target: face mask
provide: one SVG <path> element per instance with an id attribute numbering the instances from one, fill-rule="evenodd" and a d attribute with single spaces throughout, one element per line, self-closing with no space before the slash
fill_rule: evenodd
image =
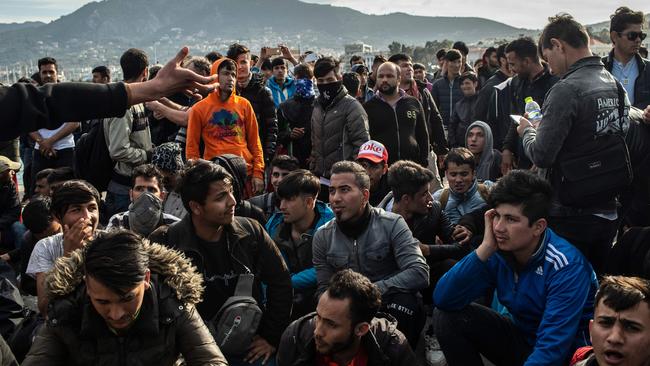
<path id="1" fill-rule="evenodd" d="M 338 94 L 342 86 L 342 81 L 337 81 L 332 83 L 322 84 L 317 84 L 317 87 L 320 93 L 321 100 L 325 105 L 329 105 Z"/>
<path id="2" fill-rule="evenodd" d="M 313 82 L 309 79 L 299 79 L 295 81 L 296 87 L 296 89 L 295 94 L 304 99 L 308 99 L 314 97 L 315 93 L 313 86 Z"/>
<path id="3" fill-rule="evenodd" d="M 150 192 L 143 192 L 135 201 L 130 204 L 129 208 L 128 217 L 130 229 L 143 236 L 147 236 L 156 229 L 163 214 L 162 201 Z"/>

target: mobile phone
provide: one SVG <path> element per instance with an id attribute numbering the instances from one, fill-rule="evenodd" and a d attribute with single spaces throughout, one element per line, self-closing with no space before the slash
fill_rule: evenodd
<path id="1" fill-rule="evenodd" d="M 269 47 L 267 50 L 267 54 L 271 56 L 276 55 L 281 55 L 282 53 L 281 49 L 277 47 Z"/>
<path id="2" fill-rule="evenodd" d="M 520 125 L 520 121 L 523 116 L 519 115 L 510 115 L 510 116 L 512 120 L 515 124 L 515 125 L 519 126 Z"/>
<path id="3" fill-rule="evenodd" d="M 306 56 L 305 55 L 304 61 L 308 63 L 310 62 L 314 62 L 318 60 L 319 58 L 319 56 L 315 53 L 311 53 Z"/>

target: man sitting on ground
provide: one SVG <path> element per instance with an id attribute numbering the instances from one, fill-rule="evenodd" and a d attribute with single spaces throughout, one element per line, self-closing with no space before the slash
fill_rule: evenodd
<path id="1" fill-rule="evenodd" d="M 129 195 L 131 200 L 128 211 L 116 214 L 111 217 L 106 228 L 107 230 L 119 228 L 124 229 L 131 230 L 140 235 L 146 237 L 156 229 L 163 225 L 170 225 L 180 220 L 176 217 L 163 212 L 163 202 L 165 195 L 162 184 L 163 177 L 160 171 L 152 164 L 144 164 L 135 168 L 132 173 L 132 187 L 129 191 Z"/>
<path id="2" fill-rule="evenodd" d="M 450 365 L 483 365 L 481 354 L 496 365 L 564 365 L 575 349 L 586 344 L 588 323 L 593 315 L 594 297 L 597 287 L 596 275 L 586 258 L 574 247 L 547 227 L 552 192 L 549 183 L 542 178 L 528 171 L 514 170 L 502 178 L 491 191 L 489 199 L 492 209 L 485 213 L 485 232 L 483 241 L 478 248 L 458 263 L 438 282 L 433 297 L 436 308 L 434 315 L 434 332 Z M 513 316 L 507 317 L 473 302 L 483 295 L 492 293 L 495 289 L 498 300 Z"/>
<path id="3" fill-rule="evenodd" d="M 316 312 L 305 316 L 293 322 L 283 334 L 277 360 L 279 366 L 289 366 L 299 363 L 317 365 L 396 365 L 412 366 L 417 364 L 415 357 L 404 336 L 396 327 L 395 320 L 378 313 L 382 303 L 379 289 L 366 277 L 349 269 L 335 273 L 330 280 L 328 288 L 319 300 Z"/>
<path id="4" fill-rule="evenodd" d="M 37 335 L 23 365 L 89 365 L 129 363 L 147 365 L 173 366 L 181 353 L 186 365 L 228 365 L 194 306 L 200 300 L 203 291 L 201 275 L 181 253 L 150 243 L 130 231 L 120 230 L 99 235 L 83 250 L 75 250 L 69 257 L 57 262 L 53 271 L 48 274 L 48 296 L 51 300 L 46 324 Z"/>
<path id="5" fill-rule="evenodd" d="M 286 155 L 277 155 L 271 162 L 271 175 L 270 182 L 275 192 L 268 192 L 248 199 L 249 202 L 262 210 L 268 219 L 274 214 L 279 211 L 279 206 L 280 202 L 275 193 L 281 180 L 291 172 L 299 169 L 299 163 L 296 158 Z"/>

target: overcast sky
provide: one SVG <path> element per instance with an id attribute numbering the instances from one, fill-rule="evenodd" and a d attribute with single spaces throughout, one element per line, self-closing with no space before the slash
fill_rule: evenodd
<path id="1" fill-rule="evenodd" d="M 547 18 L 559 12 L 567 12 L 575 16 L 581 23 L 588 24 L 608 20 L 610 15 L 618 6 L 625 5 L 637 10 L 642 10 L 646 13 L 650 12 L 650 1 L 634 0 L 624 3 L 618 0 L 476 0 L 338 0 L 303 0 L 309 2 L 349 7 L 366 13 L 377 14 L 383 14 L 400 11 L 416 15 L 441 16 L 470 16 L 487 18 L 518 27 L 531 28 L 542 28 L 546 22 Z M 0 0 L 0 23 L 17 22 L 36 20 L 47 22 L 72 12 L 89 1 L 85 0 Z M 274 0 L 268 0 L 269 5 Z"/>

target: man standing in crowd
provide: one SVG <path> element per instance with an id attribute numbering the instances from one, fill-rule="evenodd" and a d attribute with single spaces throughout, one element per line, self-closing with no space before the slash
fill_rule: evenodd
<path id="1" fill-rule="evenodd" d="M 289 323 L 292 300 L 291 280 L 287 268 L 277 247 L 262 227 L 255 221 L 234 215 L 236 202 L 233 192 L 233 178 L 224 168 L 212 162 L 197 160 L 186 168 L 180 181 L 178 189 L 188 213 L 182 220 L 167 227 L 162 227 L 150 236 L 151 240 L 181 251 L 192 260 L 193 264 L 204 277 L 205 292 L 202 301 L 195 306 L 204 321 L 216 323 L 214 318 L 227 299 L 234 295 L 240 274 L 254 274 L 253 295 L 263 312 L 262 318 L 247 354 L 239 355 L 225 354 L 230 365 L 244 365 L 246 361 L 256 365 L 265 363 L 272 358 L 278 346 L 282 332 Z"/>
<path id="2" fill-rule="evenodd" d="M 503 146 L 502 172 L 504 174 L 515 166 L 520 169 L 529 169 L 533 164 L 525 155 L 521 147 L 521 142 L 516 132 L 516 125 L 510 120 L 510 114 L 525 115 L 525 98 L 530 97 L 541 106 L 544 102 L 548 92 L 558 80 L 557 73 L 551 73 L 547 64 L 542 64 L 537 46 L 531 38 L 525 37 L 510 42 L 505 50 L 510 68 L 515 75 L 511 83 L 509 91 L 510 95 L 510 110 L 499 117 L 506 120 L 509 127 L 508 132 L 504 139 Z M 515 154 L 518 159 L 514 160 Z"/>
<path id="3" fill-rule="evenodd" d="M 298 170 L 290 173 L 281 181 L 276 189 L 276 193 L 280 202 L 280 210 L 271 216 L 265 227 L 280 250 L 290 271 L 292 286 L 294 291 L 293 300 L 292 319 L 296 319 L 316 310 L 315 295 L 317 287 L 316 274 L 312 260 L 312 239 L 315 232 L 334 217 L 332 210 L 324 203 L 317 200 L 320 187 L 319 179 L 310 172 L 305 170 Z"/>
<path id="4" fill-rule="evenodd" d="M 412 235 L 404 219 L 396 214 L 372 207 L 368 204 L 370 181 L 367 173 L 357 162 L 343 161 L 335 164 L 332 169 L 331 184 L 329 188 L 330 203 L 336 217 L 316 232 L 313 242 L 313 260 L 320 292 L 324 292 L 331 275 L 342 269 L 349 268 L 366 276 L 380 289 L 384 305 L 383 309 L 398 320 L 398 328 L 405 334 L 411 345 L 415 346 L 424 323 L 424 312 L 418 291 L 427 287 L 429 280 L 429 268 L 419 248 L 419 242 Z"/>
<path id="5" fill-rule="evenodd" d="M 312 67 L 306 64 L 300 64 L 294 68 L 294 72 L 296 91 L 292 97 L 281 103 L 278 109 L 278 125 L 282 127 L 278 134 L 278 141 L 283 147 L 287 149 L 288 155 L 295 157 L 298 161 L 301 168 L 307 169 L 309 165 L 308 161 L 311 154 L 312 147 L 311 142 L 311 118 L 315 102 L 315 91 L 313 81 L 313 72 Z"/>
<path id="6" fill-rule="evenodd" d="M 129 191 L 129 194 L 131 203 L 127 211 L 113 215 L 108 221 L 107 230 L 116 229 L 123 229 L 130 230 L 144 237 L 146 237 L 159 227 L 163 225 L 170 225 L 180 220 L 176 217 L 163 212 L 163 203 L 166 193 L 163 186 L 163 178 L 161 173 L 153 164 L 144 164 L 135 168 L 132 173 L 132 187 Z"/>
<path id="7" fill-rule="evenodd" d="M 475 71 L 471 65 L 469 63 L 467 58 L 469 54 L 469 49 L 465 42 L 461 41 L 457 41 L 453 43 L 452 48 L 454 50 L 458 50 L 462 55 L 462 60 L 460 73 L 462 73 L 470 71 L 474 72 Z"/>
<path id="8" fill-rule="evenodd" d="M 429 92 L 432 90 L 432 85 L 427 78 L 426 66 L 423 64 L 419 63 L 415 63 L 413 64 L 414 74 L 414 79 L 419 82 L 424 83 L 425 86 Z"/>
<path id="9" fill-rule="evenodd" d="M 373 140 L 369 140 L 361 146 L 356 160 L 366 171 L 370 179 L 370 189 L 369 204 L 375 208 L 390 191 L 387 181 L 388 163 L 388 152 L 382 143 Z"/>
<path id="10" fill-rule="evenodd" d="M 347 269 L 338 272 L 330 279 L 327 289 L 319 299 L 316 313 L 307 315 L 293 322 L 283 334 L 278 353 L 278 366 L 294 365 L 300 362 L 313 365 L 372 365 L 411 366 L 417 364 L 415 356 L 403 334 L 396 327 L 395 321 L 381 316 L 379 312 L 382 302 L 380 290 L 368 278 L 351 270 Z"/>
<path id="11" fill-rule="evenodd" d="M 596 276 L 586 258 L 567 241 L 546 226 L 551 203 L 551 186 L 543 179 L 528 171 L 516 170 L 501 178 L 489 195 L 492 209 L 485 214 L 485 233 L 481 245 L 449 270 L 438 283 L 434 292 L 434 330 L 448 363 L 452 365 L 483 365 L 481 354 L 496 365 L 560 365 L 566 362 L 575 349 L 587 343 L 588 320 L 592 318 L 597 283 Z M 498 299 L 513 317 L 502 315 L 489 308 L 472 302 L 480 297 L 495 291 Z"/>
<path id="12" fill-rule="evenodd" d="M 99 220 L 99 209 L 100 195 L 94 187 L 85 181 L 73 180 L 64 183 L 53 192 L 51 210 L 54 217 L 62 226 L 63 232 L 43 239 L 36 243 L 28 264 L 26 273 L 36 279 L 38 298 L 38 308 L 44 317 L 47 313 L 47 306 L 48 300 L 46 293 L 45 274 L 53 268 L 57 259 L 68 255 L 75 250 L 81 248 L 95 236 Z"/>
<path id="13" fill-rule="evenodd" d="M 460 87 L 460 82 L 459 78 L 461 74 L 462 66 L 462 54 L 457 50 L 452 49 L 448 51 L 444 58 L 446 73 L 433 83 L 431 94 L 440 112 L 445 128 L 449 125 L 452 116 L 455 103 L 463 97 Z"/>
<path id="14" fill-rule="evenodd" d="M 627 99 L 620 100 L 616 80 L 604 67 L 599 57 L 593 55 L 589 47 L 589 37 L 584 27 L 568 15 L 560 15 L 553 18 L 543 31 L 539 46 L 553 74 L 560 76 L 560 81 L 549 92 L 543 105 L 543 117 L 536 129 L 523 117 L 517 131 L 522 138 L 525 153 L 538 168 L 553 171 L 549 178 L 554 188 L 553 205 L 548 221 L 551 228 L 578 248 L 589 260 L 597 273 L 601 274 L 618 225 L 615 195 L 601 194 L 596 199 L 568 200 L 565 195 L 571 187 L 564 176 L 567 172 L 562 169 L 561 163 L 579 156 L 596 156 L 598 152 L 617 147 L 621 142 L 618 135 L 624 135 L 629 124 Z M 596 190 L 601 180 L 589 182 L 591 190 Z M 573 191 L 587 192 L 577 187 Z M 622 106 L 623 112 L 621 117 L 619 110 Z"/>
<path id="15" fill-rule="evenodd" d="M 274 214 L 279 211 L 280 200 L 274 192 L 277 192 L 280 181 L 291 172 L 300 168 L 297 159 L 287 155 L 279 155 L 271 161 L 270 183 L 274 191 L 265 193 L 248 199 L 249 202 L 262 210 L 267 218 L 269 218 Z"/>
<path id="16" fill-rule="evenodd" d="M 478 95 L 478 99 L 474 111 L 473 120 L 479 120 L 488 122 L 488 108 L 495 92 L 495 86 L 507 80 L 512 75 L 505 52 L 506 44 L 499 46 L 496 51 L 496 56 L 498 60 L 498 68 L 494 74 L 482 85 Z M 504 129 L 500 136 L 503 135 L 498 141 L 497 145 L 500 150 L 501 149 L 503 137 L 508 130 Z M 493 130 L 494 132 L 494 126 L 491 126 Z"/>
<path id="17" fill-rule="evenodd" d="M 67 122 L 53 130 L 42 128 L 37 131 L 29 133 L 30 138 L 34 141 L 34 146 L 31 164 L 31 174 L 30 181 L 33 182 L 37 173 L 42 169 L 64 167 L 73 167 L 74 163 L 74 151 L 75 143 L 73 133 L 81 124 L 77 122 Z M 46 57 L 38 60 L 39 73 L 41 81 L 41 85 L 58 82 L 58 74 L 57 63 L 55 59 L 50 57 Z"/>
<path id="18" fill-rule="evenodd" d="M 611 365 L 644 366 L 650 363 L 650 310 L 650 282 L 646 279 L 635 277 L 607 276 L 602 281 L 596 295 L 595 302 L 594 316 L 589 325 L 592 347 L 585 347 L 578 350 L 574 356 L 572 366 L 604 366 Z"/>
<path id="19" fill-rule="evenodd" d="M 109 153 L 115 164 L 112 177 L 107 187 L 106 205 L 107 217 L 127 210 L 129 205 L 129 191 L 131 187 L 131 175 L 134 168 L 149 161 L 152 153 L 152 143 L 148 120 L 143 103 L 131 106 L 123 117 L 106 120 L 103 126 Z M 138 49 L 133 48 L 128 50 L 121 56 L 120 61 L 125 83 L 138 83 L 148 79 L 148 57 L 144 52 Z"/>
<path id="20" fill-rule="evenodd" d="M 376 73 L 379 66 L 384 63 L 388 61 L 387 60 L 383 55 L 376 55 L 373 60 L 373 62 L 371 66 L 371 72 L 368 77 L 368 83 L 367 81 L 368 87 L 372 90 L 374 90 L 376 83 Z"/>
<path id="21" fill-rule="evenodd" d="M 237 67 L 234 61 L 228 58 L 217 60 L 212 66 L 211 74 L 217 74 L 219 86 L 218 92 L 211 93 L 208 97 L 195 104 L 190 111 L 187 135 L 187 146 L 186 155 L 188 160 L 202 157 L 207 160 L 223 154 L 232 154 L 243 157 L 247 163 L 246 191 L 243 198 L 247 198 L 264 191 L 264 158 L 258 131 L 257 120 L 253 109 L 249 101 L 235 94 L 235 86 L 237 78 Z M 202 156 L 200 150 L 200 144 L 201 140 L 206 145 Z"/>
<path id="22" fill-rule="evenodd" d="M 258 133 L 263 152 L 265 164 L 271 161 L 275 155 L 278 130 L 278 122 L 276 116 L 276 110 L 271 91 L 265 85 L 262 74 L 251 72 L 251 56 L 250 51 L 246 46 L 236 43 L 230 46 L 227 53 L 227 57 L 235 61 L 237 68 L 237 82 L 236 93 L 250 102 L 256 117 L 258 128 Z"/>
<path id="23" fill-rule="evenodd" d="M 371 100 L 364 104 L 364 108 L 368 116 L 370 137 L 374 140 L 382 143 L 389 152 L 389 165 L 395 161 L 404 159 L 414 161 L 425 167 L 428 166 L 429 150 L 429 141 L 424 112 L 418 100 L 399 88 L 401 71 L 398 65 L 390 61 L 381 65 L 377 71 L 377 93 Z M 412 81 L 411 86 L 417 90 L 416 84 Z"/>
<path id="24" fill-rule="evenodd" d="M 473 118 L 475 106 L 478 99 L 477 90 L 479 85 L 479 81 L 476 74 L 472 72 L 466 72 L 459 77 L 460 87 L 464 97 L 455 104 L 452 117 L 449 126 L 448 138 L 450 147 L 461 147 L 465 146 L 465 136 L 468 126 L 474 122 Z"/>
<path id="25" fill-rule="evenodd" d="M 111 72 L 109 68 L 105 66 L 101 65 L 94 68 L 91 73 L 92 73 L 92 82 L 95 83 L 106 84 L 110 83 L 111 79 Z"/>
<path id="26" fill-rule="evenodd" d="M 499 67 L 499 64 L 497 54 L 497 49 L 494 47 L 488 47 L 484 52 L 482 59 L 483 63 L 477 70 L 477 74 L 479 79 L 481 88 L 484 86 L 488 79 L 490 79 Z"/>
<path id="27" fill-rule="evenodd" d="M 605 66 L 624 87 L 631 105 L 644 110 L 650 104 L 650 61 L 639 56 L 639 49 L 647 34 L 643 32 L 646 21 L 642 11 L 634 11 L 626 7 L 619 7 L 611 17 L 610 30 L 610 37 L 614 45 L 613 49 L 608 56 L 602 59 Z M 633 185 L 629 191 L 622 195 L 620 200 L 623 207 L 622 212 L 622 227 L 643 226 L 650 226 L 650 212 L 646 209 L 650 203 L 649 181 L 645 174 L 635 174 Z"/>
<path id="28" fill-rule="evenodd" d="M 201 276 L 186 258 L 179 253 L 156 244 L 150 244 L 134 233 L 122 230 L 101 235 L 90 243 L 85 251 L 75 251 L 70 257 L 60 261 L 48 276 L 48 295 L 51 299 L 47 321 L 36 337 L 23 365 L 65 364 L 69 365 L 118 364 L 126 361 L 150 365 L 173 366 L 181 354 L 186 365 L 227 365 L 226 360 L 194 307 L 202 296 Z"/>
<path id="29" fill-rule="evenodd" d="M 369 139 L 367 114 L 355 98 L 348 95 L 342 84 L 342 79 L 338 63 L 333 57 L 324 57 L 317 61 L 314 68 L 314 76 L 316 77 L 319 96 L 316 100 L 311 120 L 311 134 L 312 146 L 310 170 L 322 179 L 321 195 L 322 201 L 327 201 L 326 193 L 332 165 L 340 160 L 353 160 L 358 153 L 359 147 Z"/>
<path id="30" fill-rule="evenodd" d="M 267 80 L 266 86 L 271 90 L 276 110 L 281 105 L 279 104 L 292 97 L 295 92 L 296 86 L 293 78 L 287 75 L 287 67 L 285 59 L 281 57 L 277 57 L 271 61 L 273 76 Z"/>

